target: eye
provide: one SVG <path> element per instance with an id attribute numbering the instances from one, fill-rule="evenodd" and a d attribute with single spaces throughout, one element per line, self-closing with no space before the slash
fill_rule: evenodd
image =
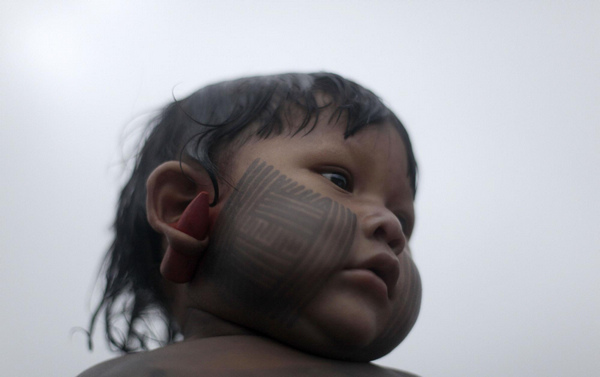
<path id="1" fill-rule="evenodd" d="M 411 234 L 408 232 L 412 231 L 409 229 L 409 221 L 407 220 L 402 216 L 397 216 L 398 219 L 401 225 L 403 233 L 408 237 Z"/>
<path id="2" fill-rule="evenodd" d="M 350 182 L 350 181 L 344 174 L 332 172 L 328 172 L 324 173 L 321 173 L 321 175 L 329 180 L 334 184 L 343 190 L 350 192 L 352 189 Z"/>
<path id="3" fill-rule="evenodd" d="M 398 217 L 398 219 L 402 227 L 404 233 L 406 234 L 406 233 L 408 229 L 408 225 L 407 221 L 403 218 L 402 217 Z"/>

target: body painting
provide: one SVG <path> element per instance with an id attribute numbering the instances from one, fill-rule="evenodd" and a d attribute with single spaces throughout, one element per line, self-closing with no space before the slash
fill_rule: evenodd
<path id="1" fill-rule="evenodd" d="M 340 270 L 352 248 L 356 230 L 356 215 L 339 203 L 299 184 L 263 161 L 256 159 L 245 172 L 224 207 L 215 226 L 214 242 L 207 254 L 203 272 L 217 279 L 222 294 L 233 294 L 246 305 L 273 319 L 288 325 L 293 324 L 297 314 L 314 296 L 333 271 Z"/>

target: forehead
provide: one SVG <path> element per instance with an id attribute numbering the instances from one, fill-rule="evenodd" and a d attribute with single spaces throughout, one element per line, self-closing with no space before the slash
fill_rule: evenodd
<path id="1" fill-rule="evenodd" d="M 398 170 L 403 175 L 408 175 L 408 161 L 406 149 L 399 133 L 394 126 L 388 123 L 381 124 L 372 124 L 366 126 L 350 137 L 344 138 L 343 132 L 344 132 L 343 126 L 337 125 L 330 127 L 320 127 L 320 133 L 314 135 L 315 142 L 323 144 L 323 146 L 346 153 L 353 159 L 362 162 L 363 164 L 372 163 L 376 163 L 379 165 L 384 165 L 391 169 Z"/>
<path id="2" fill-rule="evenodd" d="M 350 137 L 344 138 L 344 125 L 337 124 L 332 126 L 324 126 L 316 128 L 311 134 L 304 136 L 304 141 L 298 141 L 299 148 L 308 148 L 318 156 L 334 158 L 340 157 L 337 161 L 350 164 L 348 168 L 351 172 L 361 176 L 366 180 L 387 185 L 389 190 L 398 194 L 406 194 L 412 198 L 412 191 L 410 183 L 407 150 L 398 130 L 390 123 L 368 125 Z"/>
<path id="3" fill-rule="evenodd" d="M 346 130 L 346 121 L 342 119 L 329 122 L 329 116 L 319 116 L 319 120 L 315 125 L 299 131 L 292 124 L 280 135 L 263 138 L 253 137 L 240 146 L 236 154 L 243 161 L 253 161 L 249 158 L 260 157 L 282 167 L 286 163 L 292 162 L 318 168 L 320 165 L 333 167 L 337 166 L 350 170 L 350 173 L 358 173 L 372 181 L 395 185 L 392 190 L 405 192 L 412 197 L 412 190 L 410 184 L 407 150 L 398 130 L 391 123 L 371 124 L 364 127 L 348 138 L 343 137 Z"/>
<path id="4" fill-rule="evenodd" d="M 280 152 L 285 153 L 289 150 L 298 150 L 309 149 L 316 153 L 320 152 L 329 155 L 340 155 L 364 163 L 375 163 L 382 164 L 399 171 L 403 175 L 408 176 L 408 161 L 407 150 L 399 132 L 394 125 L 388 122 L 366 125 L 353 135 L 346 138 L 344 135 L 346 131 L 346 122 L 343 118 L 336 121 L 330 121 L 327 115 L 321 117 L 314 127 L 304 130 L 297 131 L 292 128 L 287 135 L 282 135 L 286 140 L 280 139 L 276 142 L 282 142 L 286 145 L 285 149 L 281 148 Z"/>

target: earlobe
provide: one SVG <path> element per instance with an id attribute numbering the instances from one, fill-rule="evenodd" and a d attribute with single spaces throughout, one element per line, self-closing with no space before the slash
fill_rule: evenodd
<path id="1" fill-rule="evenodd" d="M 209 223 L 209 194 L 205 191 L 210 185 L 210 181 L 202 172 L 192 169 L 189 165 L 175 161 L 169 161 L 156 168 L 149 177 L 147 183 L 147 196 L 146 207 L 148 220 L 153 229 L 165 236 L 168 246 L 160 266 L 161 274 L 167 279 L 175 283 L 185 283 L 191 281 L 196 270 L 200 258 L 208 243 Z"/>
<path id="2" fill-rule="evenodd" d="M 177 242 L 170 241 L 166 252 L 161 263 L 160 270 L 162 275 L 169 280 L 176 283 L 185 283 L 191 281 L 196 270 L 199 260 L 206 245 L 199 245 L 199 251 L 189 254 L 177 250 L 176 246 Z M 201 192 L 187 207 L 177 223 L 170 225 L 173 229 L 184 233 L 198 241 L 202 241 L 206 238 L 209 227 L 209 205 L 207 192 Z"/>

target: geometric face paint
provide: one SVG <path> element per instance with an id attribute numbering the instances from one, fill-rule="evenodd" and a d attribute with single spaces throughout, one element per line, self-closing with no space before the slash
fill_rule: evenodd
<path id="1" fill-rule="evenodd" d="M 259 313 L 288 326 L 292 325 L 300 311 L 316 295 L 323 284 L 332 273 L 341 269 L 351 250 L 355 238 L 357 218 L 353 212 L 339 203 L 299 184 L 266 163 L 256 158 L 238 182 L 218 218 L 203 265 L 202 272 L 219 282 L 218 288 L 224 295 L 233 297 Z"/>

